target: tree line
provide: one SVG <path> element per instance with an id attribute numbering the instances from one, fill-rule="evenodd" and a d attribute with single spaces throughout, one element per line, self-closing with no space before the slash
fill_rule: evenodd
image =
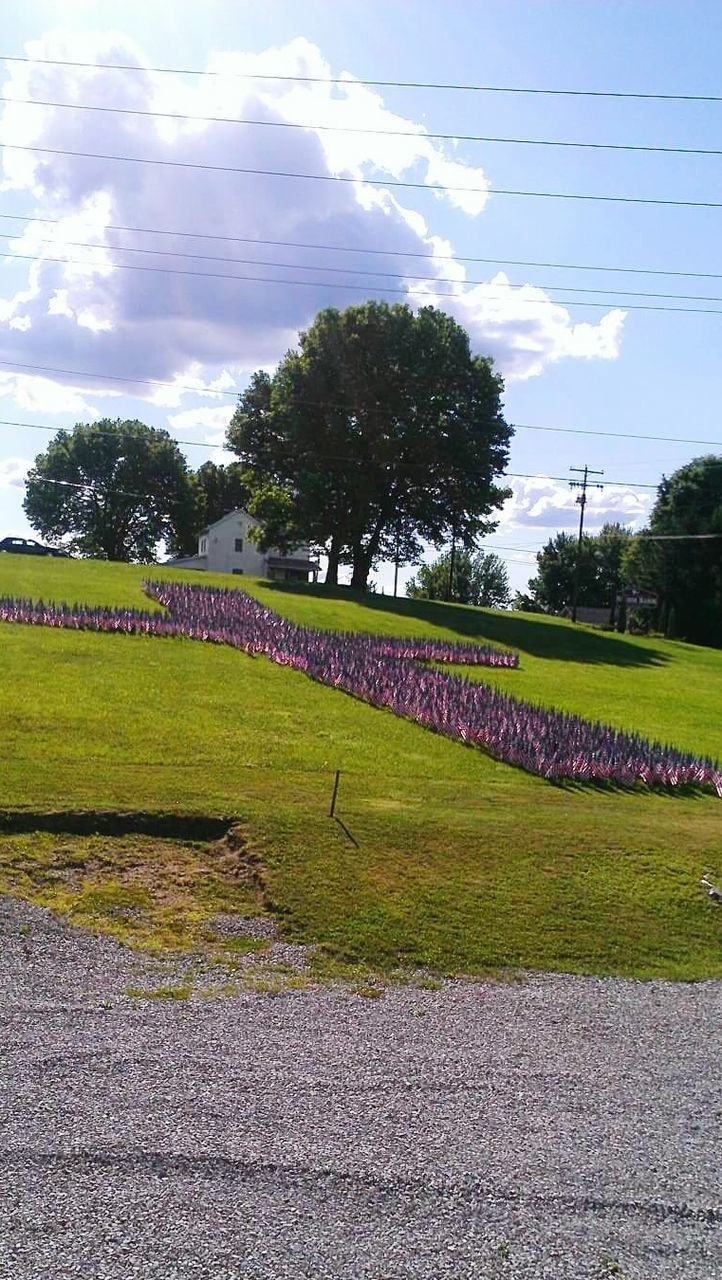
<path id="1" fill-rule="evenodd" d="M 286 550 L 306 542 L 328 556 L 327 583 L 336 584 L 341 566 L 350 567 L 352 586 L 365 590 L 373 565 L 392 558 L 402 565 L 420 562 L 426 544 L 440 546 L 452 536 L 460 549 L 472 550 L 479 537 L 495 528 L 494 514 L 511 492 L 497 481 L 506 467 L 512 431 L 501 413 L 503 384 L 490 359 L 471 353 L 468 335 L 454 319 L 434 308 L 369 302 L 343 310 L 324 309 L 272 374 L 259 370 L 251 378 L 230 421 L 226 443 L 238 460 L 225 468 L 208 463 L 192 473 L 169 433 L 134 422 L 79 424 L 73 432 L 61 431 L 29 473 L 24 507 L 32 525 L 48 538 L 65 538 L 81 554 L 140 561 L 151 560 L 161 539 L 173 555 L 192 552 L 198 530 L 234 506 L 245 506 L 257 522 L 259 547 Z"/>
<path id="2" fill-rule="evenodd" d="M 606 524 L 596 536 L 585 536 L 579 548 L 577 537 L 561 533 L 550 539 L 537 556 L 537 570 L 525 593 L 516 593 L 514 608 L 559 614 L 571 600 L 576 567 L 579 562 L 579 605 L 610 609 L 610 623 L 621 622 L 615 606 L 619 594 L 630 588 L 656 595 L 657 604 L 643 609 L 636 619 L 637 625 L 660 631 L 666 635 L 716 647 L 722 646 L 722 456 L 708 455 L 692 460 L 661 481 L 647 527 L 636 533 L 617 524 Z"/>
<path id="3" fill-rule="evenodd" d="M 326 583 L 336 584 L 342 567 L 351 569 L 351 586 L 364 590 L 377 562 L 418 565 L 428 547 L 454 546 L 432 565 L 423 565 L 408 586 L 408 594 L 506 607 L 510 590 L 503 564 L 496 556 L 477 552 L 478 539 L 495 530 L 499 508 L 511 492 L 502 484 L 512 432 L 502 413 L 503 383 L 490 358 L 472 354 L 467 333 L 454 319 L 430 306 L 414 312 L 407 305 L 368 302 L 342 310 L 324 309 L 272 373 L 256 371 L 230 419 L 225 443 L 236 459 L 224 467 L 208 461 L 193 471 L 170 433 L 137 421 L 104 420 L 59 431 L 28 473 L 24 509 L 33 528 L 83 556 L 152 563 L 161 543 L 172 556 L 193 554 L 199 531 L 233 508 L 244 507 L 256 519 L 259 547 L 286 550 L 305 543 L 327 557 Z M 571 601 L 573 575 L 579 567 L 579 604 L 612 609 L 620 588 L 631 586 L 653 591 L 660 598 L 654 624 L 668 634 L 710 644 L 722 643 L 722 456 L 696 459 L 661 482 L 648 529 L 637 536 L 618 525 L 607 525 L 593 538 L 556 534 L 537 556 L 537 572 L 513 607 L 556 613 Z"/>
<path id="4" fill-rule="evenodd" d="M 242 468 L 236 463 L 226 467 L 207 462 L 193 472 L 176 442 L 165 430 L 150 427 L 140 421 L 103 419 L 90 424 L 77 424 L 72 431 L 60 430 L 43 454 L 38 455 L 28 474 L 23 508 L 32 526 L 48 540 L 84 557 L 148 564 L 156 561 L 160 542 L 172 556 L 196 552 L 198 531 L 234 507 L 245 505 L 250 493 Z"/>

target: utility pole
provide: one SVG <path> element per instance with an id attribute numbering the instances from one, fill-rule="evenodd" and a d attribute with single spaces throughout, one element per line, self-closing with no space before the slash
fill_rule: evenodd
<path id="1" fill-rule="evenodd" d="M 570 487 L 581 490 L 576 498 L 576 502 L 580 507 L 580 515 L 576 562 L 575 567 L 572 606 L 572 622 L 576 623 L 580 580 L 582 543 L 585 511 L 587 500 L 588 476 L 593 475 L 604 475 L 603 470 L 592 470 L 585 464 L 584 468 L 570 467 L 570 471 L 576 472 L 583 475 L 582 481 L 569 481 Z M 598 483 L 594 487 L 602 490 L 604 486 Z"/>
<path id="2" fill-rule="evenodd" d="M 400 527 L 398 519 L 397 521 L 396 528 L 395 547 L 394 578 L 393 597 L 397 597 L 400 547 Z"/>

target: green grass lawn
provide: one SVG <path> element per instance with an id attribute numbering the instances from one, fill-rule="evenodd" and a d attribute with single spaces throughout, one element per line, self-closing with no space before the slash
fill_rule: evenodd
<path id="1" fill-rule="evenodd" d="M 6 625 L 0 628 L 0 710 L 4 732 L 0 806 L 10 809 L 112 809 L 236 815 L 262 863 L 266 899 L 290 936 L 324 943 L 344 958 L 376 966 L 427 965 L 448 973 L 518 967 L 685 978 L 722 975 L 722 916 L 698 890 L 699 875 L 712 868 L 722 870 L 722 807 L 717 799 L 555 787 L 266 661 L 191 641 L 74 633 Z M 722 745 L 722 653 L 660 640 L 607 635 L 556 620 L 438 604 L 262 584 L 248 579 L 242 587 L 294 620 L 329 628 L 487 640 L 520 650 L 520 670 L 475 673 L 531 700 L 553 704 L 718 756 Z M 0 594 L 143 607 L 142 577 L 171 575 L 171 571 L 97 563 L 0 556 Z M 326 816 L 335 768 L 342 770 L 338 812 L 349 834 Z M 177 572 L 188 580 L 238 586 L 238 579 Z"/>

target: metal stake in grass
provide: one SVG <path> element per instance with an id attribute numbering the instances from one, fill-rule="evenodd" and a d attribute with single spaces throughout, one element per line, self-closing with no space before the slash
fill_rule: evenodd
<path id="1" fill-rule="evenodd" d="M 332 796 L 329 812 L 329 818 L 335 818 L 335 810 L 340 778 L 340 770 L 336 770 L 335 775 Z"/>

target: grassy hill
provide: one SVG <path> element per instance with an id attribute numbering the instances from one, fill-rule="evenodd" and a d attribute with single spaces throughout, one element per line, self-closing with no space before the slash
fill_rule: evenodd
<path id="1" fill-rule="evenodd" d="M 244 826 L 266 893 L 290 935 L 325 943 L 343 956 L 383 967 L 417 963 L 452 972 L 513 966 L 680 977 L 722 975 L 722 919 L 697 888 L 701 872 L 722 866 L 722 807 L 714 797 L 653 795 L 550 785 L 262 659 L 190 641 L 75 633 L 4 624 L 0 629 L 0 703 L 5 745 L 0 806 L 12 810 L 79 809 L 234 815 Z M 553 619 L 265 583 L 244 579 L 242 587 L 291 619 L 325 628 L 493 641 L 520 650 L 520 669 L 474 673 L 528 699 L 568 709 L 714 756 L 722 751 L 722 653 L 664 641 L 608 635 Z M 150 607 L 140 588 L 147 571 L 136 566 L 0 556 L 0 595 Z M 19 893 L 38 890 L 37 868 L 30 867 L 27 837 L 0 836 L 0 876 Z M 338 812 L 346 829 L 327 818 L 333 770 L 342 769 Z M 46 901 L 61 900 L 57 879 L 44 880 Z M 151 574 L 200 581 L 200 575 L 152 569 Z M 201 579 L 238 587 L 237 578 Z"/>

